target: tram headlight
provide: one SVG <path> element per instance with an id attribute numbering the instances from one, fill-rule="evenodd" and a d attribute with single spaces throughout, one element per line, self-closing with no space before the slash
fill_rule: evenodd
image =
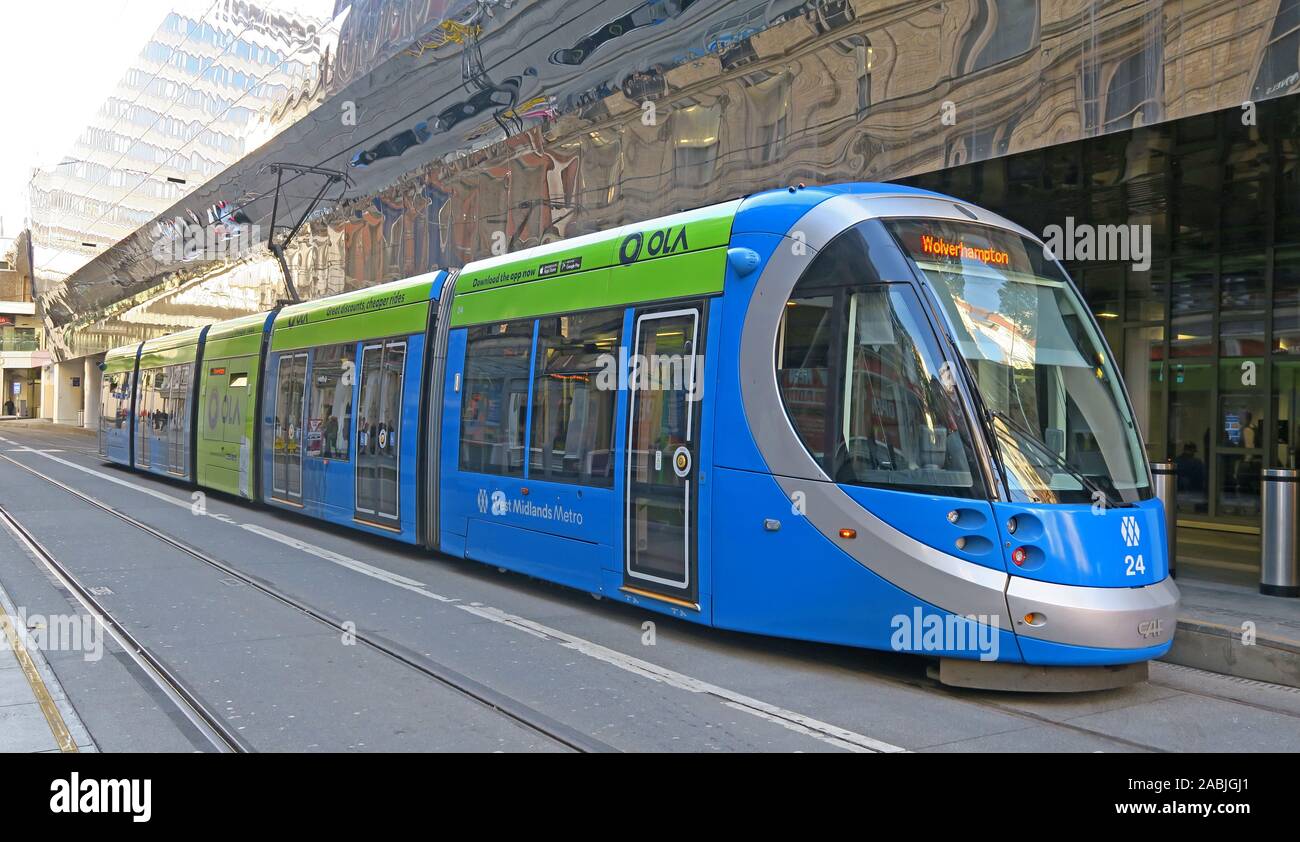
<path id="1" fill-rule="evenodd" d="M 1009 534 L 1015 534 L 1017 530 L 1018 526 L 1017 518 L 1013 516 L 1014 517 L 1009 518 L 1006 524 L 1006 529 Z"/>

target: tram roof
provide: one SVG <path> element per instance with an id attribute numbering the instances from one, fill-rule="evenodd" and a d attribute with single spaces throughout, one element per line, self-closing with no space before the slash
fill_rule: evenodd
<path id="1" fill-rule="evenodd" d="M 259 333 L 264 329 L 269 311 L 262 312 L 243 316 L 215 323 L 211 325 L 205 341 L 210 342 L 220 339 L 226 339 L 254 333 Z"/>
<path id="2" fill-rule="evenodd" d="M 197 345 L 204 328 L 198 327 L 156 338 L 145 341 L 141 349 L 142 354 L 172 349 L 192 345 Z"/>
<path id="3" fill-rule="evenodd" d="M 446 275 L 441 269 L 431 272 L 322 298 L 290 305 L 281 310 L 276 319 L 275 328 L 315 323 L 341 317 L 361 314 L 419 302 L 426 302 L 437 296 L 439 279 Z"/>
<path id="4" fill-rule="evenodd" d="M 108 373 L 115 373 L 133 368 L 136 354 L 140 343 L 134 343 L 130 345 L 115 347 L 106 352 L 102 370 Z"/>
<path id="5" fill-rule="evenodd" d="M 469 263 L 458 276 L 450 323 L 460 326 L 682 296 L 717 292 L 720 286 L 732 224 L 742 200 L 738 199 Z"/>
<path id="6" fill-rule="evenodd" d="M 738 199 L 530 248 L 504 255 L 471 262 L 464 267 L 456 282 L 456 295 L 472 294 L 517 284 L 541 281 L 577 272 L 585 272 L 725 245 L 729 242 L 731 225 L 742 200 Z M 657 248 L 651 249 L 650 240 L 660 238 Z M 679 232 L 685 228 L 685 238 L 678 242 Z"/>

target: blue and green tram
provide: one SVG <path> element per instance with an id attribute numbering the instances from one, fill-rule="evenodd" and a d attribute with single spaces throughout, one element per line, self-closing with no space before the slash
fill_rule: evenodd
<path id="1" fill-rule="evenodd" d="M 893 184 L 849 184 L 777 190 L 273 311 L 110 352 L 106 360 L 101 451 L 109 461 L 140 467 L 159 465 L 154 423 L 182 424 L 187 447 L 169 450 L 168 474 L 261 503 L 625 601 L 687 620 L 742 631 L 938 657 L 951 682 L 1051 688 L 1041 677 L 1072 667 L 1071 688 L 1125 682 L 1172 645 L 1178 592 L 1169 575 L 1163 512 L 1116 363 L 1072 281 L 1032 233 L 974 204 Z M 163 419 L 146 412 L 145 376 L 163 364 L 192 368 L 187 406 Z"/>

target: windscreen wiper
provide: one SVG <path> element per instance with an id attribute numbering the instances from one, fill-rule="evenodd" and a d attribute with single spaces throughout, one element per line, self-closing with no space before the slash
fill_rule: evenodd
<path id="1" fill-rule="evenodd" d="M 1098 494 L 1109 505 L 1124 507 L 1130 505 L 1121 499 L 1116 499 L 1099 484 L 1065 459 L 1048 445 L 1040 440 L 1034 432 L 1006 413 L 996 409 L 986 408 L 986 412 L 992 417 L 1000 421 L 1022 439 L 1027 441 L 1037 450 L 1051 459 L 1055 466 L 1060 468 L 1072 476 L 1092 492 L 1092 496 L 1095 501 Z"/>

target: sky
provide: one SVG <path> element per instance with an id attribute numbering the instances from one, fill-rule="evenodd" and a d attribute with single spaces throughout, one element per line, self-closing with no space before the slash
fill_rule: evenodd
<path id="1" fill-rule="evenodd" d="M 0 254 L 24 227 L 27 210 L 26 188 L 35 167 L 50 169 L 68 154 L 81 131 L 89 124 L 126 69 L 170 11 L 185 11 L 198 18 L 214 5 L 214 0 L 0 0 Z M 333 4 L 319 0 L 262 0 L 261 5 L 284 9 L 309 9 L 328 12 Z"/>
<path id="2" fill-rule="evenodd" d="M 22 230 L 27 212 L 26 187 L 34 167 L 51 168 L 67 154 L 78 136 L 113 89 L 124 70 L 172 8 L 207 8 L 191 0 L 6 0 L 0 3 L 0 114 L 0 214 L 3 227 L 0 251 Z"/>

